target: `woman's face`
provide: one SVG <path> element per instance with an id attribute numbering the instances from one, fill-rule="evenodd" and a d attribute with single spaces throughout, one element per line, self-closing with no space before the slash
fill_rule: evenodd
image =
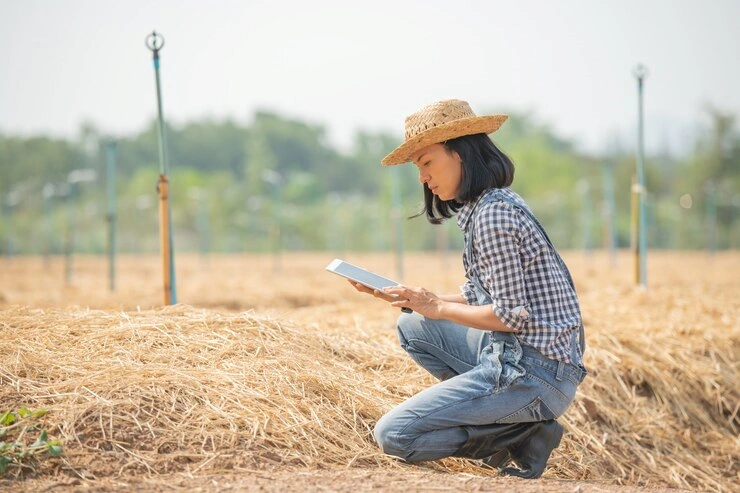
<path id="1" fill-rule="evenodd" d="M 458 153 L 454 151 L 447 151 L 443 144 L 437 143 L 422 149 L 412 156 L 412 160 L 416 165 L 419 171 L 419 180 L 422 184 L 426 184 L 432 192 L 440 199 L 445 201 L 455 199 L 462 180 L 462 164 Z"/>

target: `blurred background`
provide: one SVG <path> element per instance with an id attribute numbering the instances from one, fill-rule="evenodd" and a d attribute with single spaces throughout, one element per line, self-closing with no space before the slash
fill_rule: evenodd
<path id="1" fill-rule="evenodd" d="M 403 117 L 427 103 L 446 98 L 466 99 L 478 114 L 508 113 L 511 119 L 492 137 L 517 165 L 513 189 L 523 195 L 561 249 L 623 248 L 630 245 L 631 181 L 635 172 L 638 112 L 637 82 L 632 70 L 641 62 L 649 71 L 644 86 L 646 213 L 649 248 L 735 250 L 740 244 L 740 132 L 736 116 L 740 115 L 739 2 L 728 0 L 702 1 L 398 1 L 392 2 L 212 1 L 104 2 L 73 0 L 54 2 L 0 0 L 0 253 L 6 256 L 105 252 L 111 219 L 115 217 L 119 252 L 152 253 L 159 251 L 157 102 L 152 57 L 143 40 L 154 28 L 165 37 L 160 70 L 169 165 L 174 245 L 176 251 L 210 253 L 290 251 L 384 251 L 402 243 L 409 249 L 459 248 L 463 241 L 453 220 L 433 229 L 424 219 L 406 220 L 421 210 L 422 192 L 413 166 L 380 167 L 379 160 L 403 140 Z"/>

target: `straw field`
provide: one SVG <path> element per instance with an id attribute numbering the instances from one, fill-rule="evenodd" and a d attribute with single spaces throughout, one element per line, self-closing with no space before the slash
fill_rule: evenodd
<path id="1" fill-rule="evenodd" d="M 529 481 L 500 477 L 470 461 L 455 458 L 412 467 L 380 454 L 369 433 L 379 417 L 397 403 L 433 382 L 398 347 L 393 324 L 399 312 L 356 292 L 341 279 L 323 271 L 332 255 L 308 254 L 176 257 L 178 305 L 162 307 L 161 273 L 158 257 L 119 257 L 116 291 L 109 291 L 106 259 L 76 257 L 68 285 L 62 258 L 19 257 L 0 259 L 0 412 L 23 408 L 47 411 L 38 424 L 63 443 L 64 453 L 60 457 L 30 459 L 9 465 L 0 489 L 111 490 L 289 491 L 293 490 L 368 491 L 490 490 L 513 487 L 519 491 L 666 491 L 676 489 L 732 492 L 740 485 L 740 253 L 649 253 L 647 291 L 634 287 L 631 258 L 623 251 L 613 266 L 604 253 L 567 252 L 564 256 L 575 277 L 587 330 L 586 364 L 591 372 L 562 421 L 567 431 L 560 446 L 553 454 L 543 480 Z M 405 261 L 405 282 L 440 292 L 455 292 L 462 278 L 457 254 L 407 254 Z M 397 279 L 392 254 L 347 254 L 342 257 Z"/>

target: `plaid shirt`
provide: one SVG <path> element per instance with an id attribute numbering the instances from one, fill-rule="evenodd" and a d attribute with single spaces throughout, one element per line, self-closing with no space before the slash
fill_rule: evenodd
<path id="1" fill-rule="evenodd" d="M 521 342 L 531 345 L 549 358 L 576 364 L 571 357 L 572 338 L 577 338 L 582 321 L 577 296 L 569 281 L 569 276 L 561 265 L 556 252 L 550 246 L 537 225 L 520 207 L 529 210 L 521 196 L 507 188 L 486 190 L 476 201 L 464 204 L 460 210 L 457 219 L 459 227 L 465 234 L 466 254 L 462 257 L 468 280 L 460 289 L 468 304 L 481 305 L 475 293 L 475 284 L 471 280 L 474 275 L 480 287 L 484 289 L 491 299 L 493 313 L 508 327 L 513 330 Z M 514 202 L 517 206 L 495 198 L 496 193 Z"/>

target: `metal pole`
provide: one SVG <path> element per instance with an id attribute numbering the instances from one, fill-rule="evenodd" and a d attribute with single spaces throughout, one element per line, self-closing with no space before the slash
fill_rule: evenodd
<path id="1" fill-rule="evenodd" d="M 11 198 L 13 194 L 9 193 L 4 203 L 0 204 L 0 211 L 7 211 L 7 227 L 6 250 L 6 254 L 8 258 L 13 257 L 14 251 L 14 245 L 13 241 L 14 231 L 14 223 L 12 199 Z"/>
<path id="2" fill-rule="evenodd" d="M 282 269 L 283 231 L 283 198 L 282 183 L 278 182 L 275 186 L 275 224 L 276 228 L 275 247 L 276 251 L 274 261 L 275 261 L 274 268 L 274 272 L 280 272 Z"/>
<path id="3" fill-rule="evenodd" d="M 437 250 L 442 266 L 447 267 L 448 261 L 449 241 L 447 224 L 449 224 L 448 222 L 444 222 L 441 224 L 436 226 L 436 244 Z"/>
<path id="4" fill-rule="evenodd" d="M 592 247 L 591 238 L 592 216 L 591 218 L 592 207 L 590 193 L 590 185 L 587 179 L 583 178 L 578 182 L 577 187 L 581 195 L 582 203 L 581 223 L 583 248 L 586 256 L 590 256 Z"/>
<path id="5" fill-rule="evenodd" d="M 344 257 L 344 248 L 342 232 L 341 217 L 341 196 L 336 192 L 329 192 L 326 203 L 329 209 L 328 215 L 330 215 L 331 221 L 328 238 L 328 245 L 330 249 L 335 255 L 337 257 Z"/>
<path id="6" fill-rule="evenodd" d="M 42 191 L 43 199 L 43 207 L 44 223 L 45 237 L 44 260 L 44 266 L 47 271 L 50 267 L 50 258 L 52 247 L 52 234 L 51 211 L 51 205 L 50 203 L 55 194 L 55 186 L 50 183 L 46 183 Z"/>
<path id="7" fill-rule="evenodd" d="M 68 225 L 65 252 L 65 279 L 66 285 L 71 285 L 74 270 L 73 261 L 78 225 L 76 208 L 77 204 L 77 198 L 81 191 L 81 184 L 93 182 L 97 179 L 97 173 L 94 169 L 84 168 L 71 170 L 67 177 L 66 186 L 66 203 L 68 211 Z"/>
<path id="8" fill-rule="evenodd" d="M 146 45 L 152 51 L 155 74 L 158 116 L 159 138 L 160 174 L 158 186 L 158 190 L 160 197 L 160 242 L 163 259 L 164 297 L 164 304 L 176 304 L 176 290 L 173 247 L 173 239 L 171 219 L 171 207 L 169 197 L 169 182 L 168 178 L 169 170 L 167 151 L 165 126 L 162 107 L 162 101 L 159 68 L 159 51 L 163 48 L 165 39 L 154 30 L 146 39 Z"/>
<path id="9" fill-rule="evenodd" d="M 400 283 L 404 281 L 404 262 L 403 258 L 404 252 L 404 231 L 402 219 L 401 190 L 400 182 L 402 178 L 402 167 L 395 165 L 391 176 L 393 204 L 393 215 L 395 220 L 396 232 L 396 255 L 397 271 Z"/>
<path id="10" fill-rule="evenodd" d="M 638 232 L 639 227 L 638 208 L 638 196 L 639 194 L 636 176 L 632 175 L 631 179 L 630 196 L 631 211 L 630 222 L 631 227 L 630 232 L 630 245 L 633 253 L 635 282 L 639 284 L 640 280 L 640 264 Z"/>
<path id="11" fill-rule="evenodd" d="M 64 256 L 65 260 L 65 270 L 65 285 L 70 286 L 72 281 L 73 273 L 73 259 L 74 241 L 76 217 L 74 204 L 72 202 L 74 190 L 74 185 L 70 183 L 65 199 L 67 211 L 67 228 L 66 232 Z"/>
<path id="12" fill-rule="evenodd" d="M 272 169 L 265 169 L 262 174 L 262 180 L 272 187 L 272 203 L 273 219 L 271 227 L 271 248 L 273 252 L 273 268 L 274 272 L 280 272 L 282 268 L 282 210 L 282 188 L 283 178 L 278 172 Z"/>
<path id="13" fill-rule="evenodd" d="M 644 135 L 643 112 L 643 82 L 647 75 L 647 68 L 640 63 L 634 70 L 634 75 L 637 79 L 638 83 L 638 130 L 637 167 L 638 209 L 639 213 L 638 218 L 638 246 L 639 268 L 639 282 L 643 287 L 647 287 L 646 257 L 647 253 L 646 224 L 646 213 L 645 209 L 646 195 L 646 189 L 644 173 Z"/>
<path id="14" fill-rule="evenodd" d="M 707 209 L 706 213 L 707 229 L 707 250 L 710 256 L 715 254 L 717 240 L 717 210 L 716 187 L 713 181 L 710 180 L 705 186 L 705 191 L 707 195 Z"/>
<path id="15" fill-rule="evenodd" d="M 199 189 L 196 198 L 196 230 L 199 236 L 199 248 L 201 256 L 204 258 L 210 253 L 210 232 L 208 215 L 206 202 L 207 198 L 206 192 Z"/>
<path id="16" fill-rule="evenodd" d="M 106 218 L 108 223 L 108 244 L 109 266 L 109 289 L 114 292 L 116 288 L 116 271 L 115 267 L 116 245 L 116 221 L 117 217 L 116 212 L 116 143 L 111 141 L 106 144 L 107 170 L 107 181 L 108 209 Z"/>
<path id="17" fill-rule="evenodd" d="M 603 170 L 604 202 L 603 216 L 606 224 L 605 237 L 605 242 L 609 255 L 611 266 L 616 266 L 616 242 L 615 223 L 616 221 L 615 214 L 614 179 L 613 162 L 608 158 L 604 163 Z"/>

